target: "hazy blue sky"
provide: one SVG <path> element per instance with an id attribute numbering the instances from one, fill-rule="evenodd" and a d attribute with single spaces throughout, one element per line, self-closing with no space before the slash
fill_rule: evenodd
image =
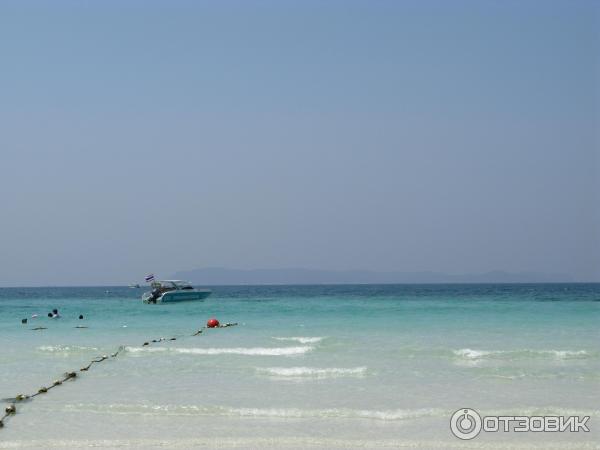
<path id="1" fill-rule="evenodd" d="M 0 285 L 127 283 L 151 272 L 161 275 L 198 267 L 363 269 L 463 273 L 493 270 L 559 272 L 581 280 L 600 280 L 599 33 L 599 2 L 589 1 L 387 1 L 41 2 L 0 2 Z"/>

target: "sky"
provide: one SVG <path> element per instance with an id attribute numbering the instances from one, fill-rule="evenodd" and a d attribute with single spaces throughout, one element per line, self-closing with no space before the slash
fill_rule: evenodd
<path id="1" fill-rule="evenodd" d="M 497 270 L 554 273 L 580 281 L 600 281 L 600 3 L 593 1 L 214 1 L 0 2 L 0 286 L 117 284 L 142 281 L 147 272 L 167 276 L 177 271 L 206 267 L 261 268 L 364 269 L 378 271 L 433 271 L 458 274 Z"/>

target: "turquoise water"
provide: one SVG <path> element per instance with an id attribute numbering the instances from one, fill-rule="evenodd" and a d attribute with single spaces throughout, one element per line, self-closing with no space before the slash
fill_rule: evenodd
<path id="1" fill-rule="evenodd" d="M 485 414 L 527 414 L 590 415 L 590 433 L 537 434 L 489 433 L 476 438 L 477 445 L 490 446 L 595 447 L 600 437 L 600 284 L 558 284 L 550 285 L 411 285 L 215 287 L 206 301 L 164 305 L 144 305 L 140 300 L 142 290 L 125 288 L 0 288 L 0 398 L 35 392 L 67 371 L 76 370 L 97 356 L 112 353 L 123 344 L 124 352 L 44 395 L 19 405 L 19 413 L 6 421 L 6 427 L 0 431 L 0 446 L 18 447 L 175 447 L 206 446 L 307 448 L 386 447 L 393 446 L 460 447 L 465 444 L 450 434 L 448 422 L 453 411 L 467 406 Z M 237 322 L 239 326 L 207 331 L 196 337 L 189 336 L 214 316 L 222 322 Z M 176 336 L 177 340 L 142 346 L 145 341 Z M 45 317 L 55 307 L 62 313 L 60 320 Z"/>

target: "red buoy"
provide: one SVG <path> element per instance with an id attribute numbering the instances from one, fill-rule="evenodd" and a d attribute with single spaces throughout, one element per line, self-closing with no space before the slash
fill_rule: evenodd
<path id="1" fill-rule="evenodd" d="M 218 327 L 219 326 L 219 322 L 216 318 L 212 318 L 207 321 L 207 327 L 210 328 Z"/>

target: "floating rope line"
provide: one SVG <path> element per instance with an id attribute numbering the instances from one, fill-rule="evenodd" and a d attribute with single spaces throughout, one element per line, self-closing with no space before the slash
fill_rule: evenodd
<path id="1" fill-rule="evenodd" d="M 5 413 L 0 419 L 0 429 L 4 427 L 6 419 L 16 414 L 17 410 L 16 403 L 19 403 L 32 400 L 37 396 L 45 393 L 69 380 L 74 381 L 77 377 L 77 372 L 66 372 L 63 377 L 56 380 L 49 386 L 40 388 L 35 394 L 18 394 L 13 398 L 6 398 L 2 400 L 11 404 L 5 408 Z M 191 335 L 183 334 L 168 338 L 163 337 L 144 342 L 142 346 L 148 346 L 152 343 L 157 343 L 165 341 L 173 341 L 183 337 L 191 337 L 201 335 L 206 328 L 225 328 L 238 325 L 238 323 L 227 323 L 210 327 L 205 326 L 199 329 Z M 89 364 L 79 369 L 79 372 L 87 372 L 94 364 L 98 364 L 111 358 L 115 358 L 121 353 L 125 351 L 125 346 L 121 344 L 115 352 L 109 355 L 98 356 L 91 360 Z"/>

